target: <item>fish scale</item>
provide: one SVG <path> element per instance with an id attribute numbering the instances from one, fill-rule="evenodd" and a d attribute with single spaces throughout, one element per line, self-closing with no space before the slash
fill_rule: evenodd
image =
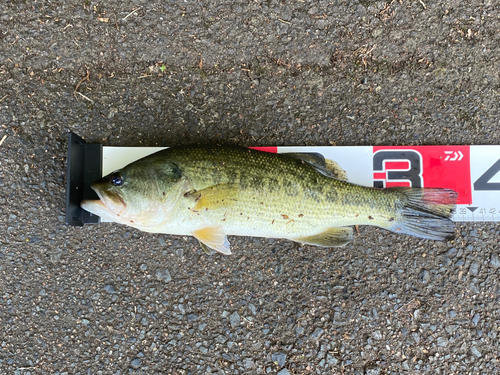
<path id="1" fill-rule="evenodd" d="M 99 215 L 107 215 L 110 220 L 136 227 L 144 231 L 171 234 L 193 235 L 209 248 L 229 253 L 229 243 L 225 235 L 253 236 L 282 238 L 323 246 L 340 246 L 350 241 L 353 231 L 342 227 L 350 225 L 374 225 L 394 231 L 432 239 L 444 239 L 454 231 L 449 217 L 453 212 L 456 195 L 453 191 L 442 189 L 411 189 L 407 188 L 379 189 L 364 187 L 331 177 L 335 170 L 326 170 L 313 159 L 291 154 L 278 155 L 240 147 L 224 146 L 186 146 L 166 149 L 139 160 L 97 182 L 92 186 L 100 198 L 99 202 L 82 201 L 82 207 Z"/>

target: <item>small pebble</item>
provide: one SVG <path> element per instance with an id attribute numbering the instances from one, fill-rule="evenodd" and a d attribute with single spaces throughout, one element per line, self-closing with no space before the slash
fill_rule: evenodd
<path id="1" fill-rule="evenodd" d="M 35 236 L 29 238 L 29 242 L 32 244 L 34 244 L 41 241 L 41 239 L 39 237 Z"/>
<path id="2" fill-rule="evenodd" d="M 436 341 L 437 345 L 437 346 L 442 347 L 446 347 L 448 344 L 448 340 L 442 337 L 438 337 Z"/>
<path id="3" fill-rule="evenodd" d="M 144 272 L 145 271 L 147 270 L 147 265 L 143 263 L 143 264 L 140 265 L 140 270 Z"/>
<path id="4" fill-rule="evenodd" d="M 419 333 L 413 332 L 412 335 L 413 340 L 418 344 L 420 341 L 421 340 L 419 335 L 417 334 Z"/>
<path id="5" fill-rule="evenodd" d="M 458 328 L 458 326 L 456 325 L 447 325 L 445 328 L 445 329 L 450 335 L 454 335 L 458 332 L 456 332 Z"/>
<path id="6" fill-rule="evenodd" d="M 59 262 L 62 254 L 62 250 L 57 248 L 52 251 L 50 255 L 50 261 L 55 264 Z"/>
<path id="7" fill-rule="evenodd" d="M 316 339 L 321 338 L 319 337 L 323 334 L 324 330 L 320 328 L 316 328 L 314 332 L 311 334 L 311 338 Z"/>
<path id="8" fill-rule="evenodd" d="M 473 325 L 477 325 L 480 319 L 479 313 L 478 315 L 477 313 L 473 316 L 472 321 L 475 324 Z"/>
<path id="9" fill-rule="evenodd" d="M 473 282 L 469 284 L 469 287 L 470 291 L 476 294 L 479 293 L 479 290 L 477 286 L 474 282 Z"/>
<path id="10" fill-rule="evenodd" d="M 284 366 L 286 361 L 286 354 L 282 353 L 283 352 L 279 352 L 277 353 L 273 353 L 271 357 L 272 357 L 272 361 L 276 363 L 280 368 Z"/>
<path id="11" fill-rule="evenodd" d="M 474 276 L 478 275 L 479 267 L 479 263 L 477 262 L 473 262 L 475 263 L 472 263 L 469 269 L 469 273 Z"/>
<path id="12" fill-rule="evenodd" d="M 215 341 L 220 342 L 218 343 L 224 344 L 227 340 L 228 339 L 221 335 L 219 335 L 215 337 Z"/>
<path id="13" fill-rule="evenodd" d="M 497 254 L 495 253 L 494 252 L 491 256 L 490 260 L 490 264 L 493 268 L 498 269 L 500 266 L 500 261 Z"/>
<path id="14" fill-rule="evenodd" d="M 430 279 L 430 274 L 428 270 L 424 270 L 420 273 L 419 278 L 419 280 L 423 283 L 428 283 Z"/>
<path id="15" fill-rule="evenodd" d="M 245 368 L 248 369 L 252 368 L 254 365 L 254 361 L 252 359 L 248 358 L 243 361 L 243 363 Z"/>
<path id="16" fill-rule="evenodd" d="M 474 346 L 471 347 L 471 352 L 475 357 L 480 358 L 482 355 L 480 351 Z"/>
<path id="17" fill-rule="evenodd" d="M 326 359 L 328 364 L 331 365 L 337 365 L 338 361 L 338 359 L 337 358 L 332 356 L 329 354 L 328 353 Z"/>
<path id="18" fill-rule="evenodd" d="M 157 279 L 166 282 L 170 282 L 171 280 L 171 276 L 168 270 L 169 269 L 158 269 L 155 274 Z"/>
<path id="19" fill-rule="evenodd" d="M 188 314 L 187 317 L 188 321 L 193 321 L 197 319 L 198 319 L 198 315 L 194 314 Z"/>
<path id="20" fill-rule="evenodd" d="M 275 274 L 277 275 L 281 275 L 283 272 L 283 266 L 282 264 L 278 264 L 275 269 Z"/>
<path id="21" fill-rule="evenodd" d="M 239 325 L 240 321 L 240 317 L 238 313 L 236 312 L 235 312 L 229 316 L 231 326 L 235 327 L 235 326 Z"/>
<path id="22" fill-rule="evenodd" d="M 254 316 L 256 313 L 256 308 L 253 304 L 249 304 L 248 307 Z"/>
<path id="23" fill-rule="evenodd" d="M 141 366 L 141 360 L 139 358 L 135 358 L 135 359 L 131 361 L 131 367 L 133 367 L 135 369 L 139 369 Z"/>
<path id="24" fill-rule="evenodd" d="M 161 234 L 158 238 L 160 245 L 160 246 L 164 247 L 166 246 L 166 242 L 164 236 L 162 235 Z"/>
<path id="25" fill-rule="evenodd" d="M 104 289 L 109 293 L 111 294 L 116 292 L 115 291 L 114 286 L 113 286 L 109 284 L 107 285 L 105 285 Z"/>

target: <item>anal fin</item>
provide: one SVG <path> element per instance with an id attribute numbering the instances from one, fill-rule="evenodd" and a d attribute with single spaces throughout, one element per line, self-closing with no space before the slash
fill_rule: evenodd
<path id="1" fill-rule="evenodd" d="M 332 227 L 321 233 L 310 236 L 305 236 L 293 239 L 294 241 L 302 243 L 307 244 L 325 247 L 335 247 L 344 246 L 352 240 L 353 236 L 353 231 L 351 227 Z"/>
<path id="2" fill-rule="evenodd" d="M 226 255 L 231 255 L 230 244 L 224 231 L 222 226 L 216 226 L 214 227 L 208 227 L 196 230 L 191 234 L 201 243 L 202 243 L 207 247 L 214 250 Z M 203 251 L 207 250 L 202 246 Z"/>

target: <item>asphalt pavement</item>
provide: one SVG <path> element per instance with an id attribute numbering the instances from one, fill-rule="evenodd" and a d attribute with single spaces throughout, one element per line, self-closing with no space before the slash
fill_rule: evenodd
<path id="1" fill-rule="evenodd" d="M 290 1 L 153 1 L 137 0 L 21 1 L 7 0 L 0 3 L 0 371 L 4 374 L 337 374 L 499 374 L 499 225 L 492 223 L 456 224 L 456 239 L 447 243 L 422 240 L 363 226 L 352 243 L 341 249 L 320 249 L 283 240 L 231 237 L 233 256 L 205 255 L 193 238 L 148 234 L 111 223 L 73 227 L 64 224 L 67 134 L 71 130 L 90 142 L 116 146 L 167 146 L 198 143 L 221 143 L 251 146 L 284 145 L 374 145 L 499 144 L 500 136 L 500 6 L 494 0 Z"/>

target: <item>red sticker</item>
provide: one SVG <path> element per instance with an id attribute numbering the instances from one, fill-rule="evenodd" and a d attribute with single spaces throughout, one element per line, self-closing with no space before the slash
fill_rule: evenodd
<path id="1" fill-rule="evenodd" d="M 472 204 L 470 164 L 470 146 L 373 146 L 373 174 L 374 186 L 379 188 L 398 186 L 424 187 L 447 188 L 452 189 L 458 192 L 458 204 Z"/>
<path id="2" fill-rule="evenodd" d="M 278 151 L 278 147 L 250 147 L 248 148 L 253 149 L 266 152 L 273 153 L 277 153 Z"/>

